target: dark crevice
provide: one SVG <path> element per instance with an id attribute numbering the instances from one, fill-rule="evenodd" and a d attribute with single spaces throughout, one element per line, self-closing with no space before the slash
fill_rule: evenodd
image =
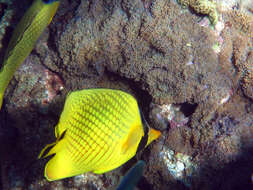
<path id="1" fill-rule="evenodd" d="M 152 100 L 152 96 L 146 91 L 142 89 L 142 85 L 141 82 L 137 82 L 127 78 L 114 73 L 107 70 L 105 70 L 105 75 L 106 73 L 108 77 L 109 76 L 118 81 L 120 81 L 130 87 L 130 89 L 135 93 L 133 94 L 136 98 L 140 109 L 143 114 L 144 118 L 148 121 L 149 121 L 148 117 L 149 111 L 149 106 Z"/>
<path id="2" fill-rule="evenodd" d="M 155 46 L 154 44 L 150 43 L 150 49 L 155 51 L 157 53 L 163 56 L 164 58 L 166 53 L 162 50 Z"/>
<path id="3" fill-rule="evenodd" d="M 145 177 L 142 177 L 138 183 L 137 186 L 140 190 L 141 189 L 145 190 L 143 189 L 148 190 L 154 190 L 152 186 L 152 183 L 151 185 Z"/>
<path id="4" fill-rule="evenodd" d="M 53 30 L 51 27 L 49 30 L 49 36 L 47 41 L 49 50 L 51 50 L 56 53 L 57 56 L 59 57 L 58 47 L 57 46 L 55 42 L 56 42 L 55 35 L 56 31 L 54 27 Z"/>
<path id="5" fill-rule="evenodd" d="M 3 16 L 5 12 L 5 11 L 7 8 L 8 7 L 7 4 L 4 3 L 0 3 L 0 22 L 1 20 L 1 19 Z"/>
<path id="6" fill-rule="evenodd" d="M 131 14 L 129 8 L 125 7 L 124 3 L 126 2 L 121 1 L 120 5 L 122 10 L 123 10 L 126 15 L 128 20 L 130 20 L 131 16 Z"/>
<path id="7" fill-rule="evenodd" d="M 80 0 L 76 1 L 75 0 L 75 4 L 72 2 L 74 5 L 70 6 L 71 2 L 69 0 L 68 5 L 63 4 L 60 4 L 59 10 L 64 6 L 68 6 L 70 7 L 65 9 L 69 10 L 64 14 L 60 14 L 62 13 L 60 11 L 57 11 L 50 25 L 49 26 L 49 36 L 47 41 L 48 47 L 51 50 L 56 53 L 57 57 L 60 57 L 59 54 L 58 48 L 56 44 L 58 43 L 56 43 L 58 40 L 58 36 L 57 31 L 66 31 L 64 30 L 71 21 L 76 15 L 81 2 Z M 61 24 L 58 24 L 59 21 L 61 21 Z M 71 11 L 71 15 L 70 13 Z"/>
<path id="8" fill-rule="evenodd" d="M 186 116 L 184 117 L 188 117 L 192 115 L 195 111 L 198 105 L 199 104 L 194 103 L 196 104 L 192 104 L 190 103 L 187 102 L 180 104 L 180 111 Z"/>

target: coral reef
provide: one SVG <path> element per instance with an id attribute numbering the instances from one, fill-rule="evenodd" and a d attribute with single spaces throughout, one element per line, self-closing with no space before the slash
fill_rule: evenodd
<path id="1" fill-rule="evenodd" d="M 186 117 L 180 109 L 180 106 L 176 106 L 171 104 L 169 105 L 160 105 L 162 106 L 156 105 L 151 105 L 150 118 L 152 122 L 153 120 L 153 125 L 157 127 L 158 129 L 162 131 L 168 128 L 168 123 L 169 125 L 169 127 L 173 129 L 173 128 L 178 127 L 186 126 L 189 120 L 190 119 Z"/>
<path id="2" fill-rule="evenodd" d="M 140 188 L 151 189 L 241 189 L 251 185 L 248 180 L 253 170 L 252 147 L 253 127 L 253 77 L 252 73 L 253 53 L 253 24 L 252 6 L 249 1 L 237 1 L 215 0 L 211 1 L 183 0 L 178 1 L 158 0 L 86 0 L 62 0 L 60 7 L 53 21 L 40 38 L 32 53 L 16 73 L 7 90 L 4 108 L 6 119 L 0 121 L 0 139 L 13 147 L 11 153 L 7 152 L 1 156 L 2 189 L 37 189 L 113 189 L 126 169 L 130 166 L 131 162 L 112 172 L 99 176 L 91 174 L 83 175 L 61 181 L 49 183 L 43 178 L 43 168 L 46 161 L 35 161 L 43 145 L 53 141 L 53 130 L 62 109 L 66 95 L 69 91 L 86 88 L 114 88 L 123 90 L 136 96 L 142 111 L 149 124 L 163 132 L 162 137 L 147 150 L 138 152 L 137 157 L 146 161 L 147 165 L 144 176 L 140 183 Z M 1 29 L 0 42 L 0 52 L 2 56 L 9 37 L 9 33 L 18 21 L 14 15 L 22 15 L 23 11 L 16 13 L 10 4 L 0 2 Z M 201 18 L 193 12 L 207 15 L 214 25 L 210 26 L 207 18 Z M 22 0 L 17 2 L 18 6 L 24 2 L 26 7 L 30 2 Z M 194 10 L 183 10 L 179 3 Z M 11 142 L 1 138 L 6 135 L 11 137 Z"/>
<path id="3" fill-rule="evenodd" d="M 187 189 L 187 187 L 191 187 L 192 185 L 191 179 L 198 169 L 198 166 L 194 163 L 194 159 L 189 155 L 180 153 L 172 150 L 164 143 L 165 138 L 154 145 L 151 151 L 152 157 L 145 158 L 149 164 L 144 175 L 144 176 L 148 178 L 154 189 L 168 189 L 176 187 L 181 189 Z M 157 183 L 162 180 L 164 183 Z M 166 181 L 170 181 L 170 183 L 166 183 Z M 160 171 L 159 173 L 155 171 Z"/>
<path id="4" fill-rule="evenodd" d="M 13 15 L 13 11 L 9 9 L 8 8 L 7 4 L 1 3 L 0 6 L 0 17 L 1 21 L 0 38 L 0 47 L 2 50 L 4 42 L 3 40 L 4 36 L 5 32 L 6 34 L 7 28 L 10 24 L 10 20 Z M 1 61 L 2 59 L 2 58 L 0 59 Z"/>
<path id="5" fill-rule="evenodd" d="M 17 86 L 14 90 L 9 90 L 7 93 L 11 99 L 10 101 L 14 103 L 9 105 L 9 109 L 15 109 L 32 105 L 40 106 L 43 110 L 43 107 L 47 106 L 46 104 L 50 103 L 58 93 L 59 94 L 62 89 L 63 91 L 63 83 L 59 77 L 54 73 L 50 71 L 42 65 L 40 63 L 38 57 L 34 56 L 29 56 L 16 73 L 11 85 Z M 24 98 L 20 100 L 20 96 L 24 96 Z M 26 88 L 23 87 L 26 86 Z"/>
<path id="6" fill-rule="evenodd" d="M 252 99 L 250 100 L 253 100 L 253 69 L 251 65 L 251 68 L 248 69 L 247 72 L 244 77 L 242 83 L 243 81 L 243 86 L 242 86 L 244 94 L 248 97 Z M 251 59 L 251 64 L 253 60 L 253 59 Z"/>
<path id="7" fill-rule="evenodd" d="M 220 105 L 221 100 L 227 96 L 231 88 L 231 82 L 218 73 L 219 67 L 216 54 L 213 50 L 212 44 L 216 37 L 214 33 L 210 33 L 208 29 L 204 29 L 195 22 L 196 18 L 188 13 L 181 13 L 180 8 L 176 3 L 161 1 L 153 1 L 150 7 L 146 9 L 142 1 L 131 2 L 123 1 L 122 6 L 119 2 L 115 2 L 113 15 L 110 9 L 100 8 L 103 1 L 98 1 L 95 3 L 85 2 L 81 4 L 74 19 L 66 28 L 63 34 L 59 33 L 59 40 L 55 42 L 60 56 L 63 61 L 59 72 L 66 72 L 71 75 L 82 76 L 99 75 L 101 68 L 106 68 L 106 70 L 124 77 L 141 83 L 143 90 L 147 90 L 154 99 L 154 103 L 166 103 L 164 104 L 189 102 L 199 104 L 199 107 L 194 114 L 192 121 L 192 126 L 197 127 L 202 120 L 206 120 L 210 113 L 214 112 Z M 101 17 L 93 17 L 94 9 L 101 11 Z M 92 7 L 90 12 L 80 10 L 88 6 Z M 205 115 L 200 114 L 204 107 L 207 107 Z M 195 23 L 189 27 L 188 23 Z M 189 66 L 188 62 L 195 63 Z M 74 43 L 76 40 L 81 42 Z M 193 43 L 197 40 L 198 44 Z M 187 44 L 193 44 L 188 47 Z M 208 105 L 207 102 L 213 102 Z M 104 20 L 101 18 L 109 18 Z"/>
<path id="8" fill-rule="evenodd" d="M 241 87 L 244 93 L 247 97 L 252 98 L 252 63 L 253 59 L 252 52 L 253 43 L 252 39 L 253 35 L 253 17 L 245 12 L 241 12 L 237 10 L 229 11 L 224 13 L 224 17 L 227 21 L 224 31 L 222 32 L 222 36 L 224 39 L 225 43 L 219 56 L 220 62 L 224 70 L 230 67 L 230 71 L 228 72 L 228 76 L 232 79 L 234 84 L 234 88 Z"/>

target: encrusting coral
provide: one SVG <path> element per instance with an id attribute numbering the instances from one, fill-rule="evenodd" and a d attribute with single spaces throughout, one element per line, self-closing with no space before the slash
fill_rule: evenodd
<path id="1" fill-rule="evenodd" d="M 218 19 L 218 14 L 216 8 L 216 4 L 207 0 L 178 0 L 178 1 L 181 5 L 186 7 L 188 6 L 192 8 L 198 13 L 202 14 L 206 14 L 208 15 L 211 22 L 215 25 L 217 23 Z"/>

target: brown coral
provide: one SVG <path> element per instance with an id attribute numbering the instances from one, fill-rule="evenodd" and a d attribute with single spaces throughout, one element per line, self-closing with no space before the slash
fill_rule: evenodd
<path id="1" fill-rule="evenodd" d="M 228 17 L 230 21 L 230 24 L 236 29 L 246 34 L 250 37 L 253 37 L 253 16 L 246 13 L 247 12 L 242 12 L 238 10 L 231 10 L 233 11 L 229 11 L 228 14 L 225 14 L 225 17 Z"/>
<path id="2" fill-rule="evenodd" d="M 253 100 L 253 63 L 252 65 L 253 61 L 253 51 L 251 51 L 248 55 L 246 62 L 247 63 L 249 63 L 245 66 L 247 66 L 246 72 L 244 77 L 242 81 L 242 88 L 245 95 Z"/>
<path id="3" fill-rule="evenodd" d="M 243 80 L 243 91 L 245 95 L 253 100 L 253 69 L 248 73 L 247 73 Z"/>
<path id="4" fill-rule="evenodd" d="M 195 128 L 201 119 L 208 120 L 208 112 L 212 112 L 216 110 L 224 96 L 226 97 L 230 89 L 230 84 L 223 76 L 218 73 L 219 66 L 217 59 L 217 55 L 213 50 L 213 42 L 218 38 L 207 28 L 201 27 L 196 21 L 196 16 L 188 12 L 182 12 L 180 6 L 176 3 L 172 1 L 154 0 L 148 8 L 142 0 L 132 1 L 123 0 L 114 2 L 113 10 L 105 9 L 101 12 L 105 18 L 103 21 L 102 17 L 93 17 L 94 12 L 91 7 L 90 11 L 79 11 L 76 17 L 78 19 L 68 25 L 60 39 L 56 42 L 60 57 L 63 61 L 64 69 L 62 72 L 68 72 L 72 75 L 82 76 L 83 74 L 87 75 L 91 73 L 90 67 L 96 68 L 96 64 L 102 63 L 106 70 L 115 73 L 119 76 L 138 82 L 143 90 L 147 91 L 152 97 L 155 103 L 166 103 L 164 104 L 190 102 L 200 104 L 193 116 L 192 124 Z M 85 7 L 94 6 L 92 4 L 88 6 L 89 2 L 82 1 L 80 8 Z M 96 1 L 96 3 L 102 3 L 105 1 Z"/>
<path id="5" fill-rule="evenodd" d="M 244 92 L 250 93 L 249 85 L 250 83 L 250 75 L 251 71 L 250 66 L 252 63 L 252 52 L 251 48 L 253 44 L 252 38 L 253 34 L 253 16 L 249 15 L 244 12 L 241 12 L 237 10 L 233 10 L 227 12 L 223 14 L 225 22 L 225 28 L 222 33 L 222 35 L 224 42 L 222 50 L 219 56 L 219 60 L 223 68 L 224 72 L 228 74 L 233 81 L 234 86 L 239 86 L 240 83 L 243 86 Z"/>

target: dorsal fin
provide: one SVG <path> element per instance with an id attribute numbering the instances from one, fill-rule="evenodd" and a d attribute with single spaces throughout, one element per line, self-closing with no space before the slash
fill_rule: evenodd
<path id="1" fill-rule="evenodd" d="M 48 144 L 43 148 L 38 157 L 38 159 L 42 158 L 46 158 L 48 155 L 49 157 L 48 153 L 55 144 L 56 146 L 57 140 L 56 142 L 49 144 Z"/>
<path id="2" fill-rule="evenodd" d="M 49 144 L 45 145 L 47 146 L 43 148 L 38 157 L 38 159 L 43 158 L 45 158 L 51 155 L 52 153 L 50 155 L 50 150 L 61 140 L 62 140 L 66 132 L 66 129 L 62 134 L 56 141 L 56 142 Z"/>

